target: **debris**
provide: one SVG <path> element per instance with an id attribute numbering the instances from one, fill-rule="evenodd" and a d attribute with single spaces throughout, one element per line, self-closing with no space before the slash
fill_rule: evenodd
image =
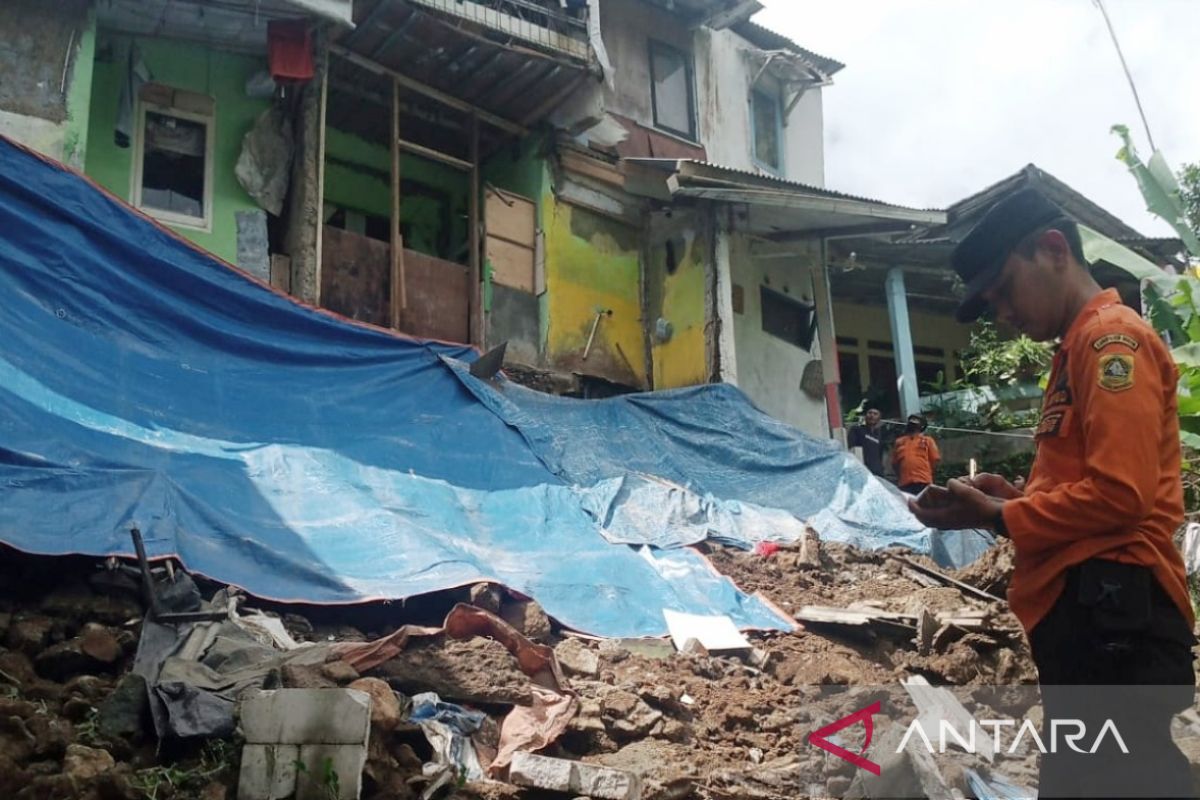
<path id="1" fill-rule="evenodd" d="M 115 762 L 112 756 L 106 751 L 77 744 L 71 744 L 66 749 L 63 767 L 63 772 L 75 781 L 86 781 L 96 777 L 115 767 Z"/>
<path id="2" fill-rule="evenodd" d="M 548 638 L 551 633 L 551 627 L 549 619 L 539 604 L 532 600 L 519 600 L 505 603 L 501 610 L 500 617 L 529 640 L 542 641 Z"/>
<path id="3" fill-rule="evenodd" d="M 471 586 L 469 592 L 469 603 L 492 613 L 499 615 L 503 599 L 503 589 L 495 584 L 479 583 Z"/>
<path id="4" fill-rule="evenodd" d="M 594 678 L 599 676 L 599 660 L 597 655 L 580 640 L 575 638 L 568 638 L 555 647 L 555 655 L 559 663 L 567 673 L 588 678 Z"/>
<path id="5" fill-rule="evenodd" d="M 241 726 L 245 740 L 239 782 L 239 800 L 273 800 L 295 794 L 297 800 L 353 800 L 360 796 L 362 771 L 366 761 L 371 719 L 371 696 L 363 692 L 347 689 L 308 690 L 283 689 L 256 693 L 245 698 L 241 705 Z"/>
<path id="6" fill-rule="evenodd" d="M 388 732 L 396 729 L 402 721 L 402 712 L 400 703 L 390 686 L 382 680 L 377 678 L 362 678 L 350 684 L 348 688 L 366 693 L 371 697 L 371 724 L 383 732 Z"/>
<path id="7" fill-rule="evenodd" d="M 940 727 L 944 722 L 959 731 L 972 730 L 977 726 L 974 717 L 951 692 L 943 688 L 932 687 L 923 676 L 911 676 L 901 682 L 917 707 L 919 712 L 918 722 L 931 740 L 938 740 Z M 993 741 L 987 737 L 980 737 L 976 745 L 977 751 L 990 763 L 995 759 Z"/>
<path id="8" fill-rule="evenodd" d="M 966 594 L 988 602 L 1006 604 L 1005 600 L 945 574 L 911 559 L 894 553 L 886 553 L 887 556 L 900 562 L 919 573 L 923 574 L 943 584 L 957 588 Z"/>
<path id="9" fill-rule="evenodd" d="M 664 609 L 663 614 L 673 642 L 680 651 L 687 650 L 689 641 L 697 641 L 707 652 L 726 651 L 741 651 L 751 649 L 751 644 L 728 616 L 706 616 L 682 613 L 669 609 Z"/>
<path id="10" fill-rule="evenodd" d="M 514 754 L 509 776 L 510 781 L 517 785 L 576 795 L 584 795 L 601 800 L 639 800 L 642 793 L 642 780 L 632 773 L 607 767 L 547 757 L 524 752 Z"/>
<path id="11" fill-rule="evenodd" d="M 329 662 L 321 666 L 321 674 L 327 679 L 338 685 L 343 685 L 352 683 L 360 678 L 359 672 L 352 666 L 343 661 L 338 660 Z"/>
<path id="12" fill-rule="evenodd" d="M 423 767 L 423 775 L 429 783 L 421 797 L 430 798 L 444 786 L 453 785 L 461 778 L 472 781 L 482 780 L 485 776 L 470 738 L 482 726 L 485 715 L 477 711 L 470 711 L 454 704 L 442 702 L 434 692 L 414 695 L 410 720 L 419 725 L 433 749 L 434 759 Z"/>
<path id="13" fill-rule="evenodd" d="M 97 709 L 97 723 L 99 734 L 110 738 L 115 737 L 135 740 L 149 727 L 150 713 L 146 679 L 140 675 L 132 672 L 122 677 L 111 694 L 100 703 Z"/>

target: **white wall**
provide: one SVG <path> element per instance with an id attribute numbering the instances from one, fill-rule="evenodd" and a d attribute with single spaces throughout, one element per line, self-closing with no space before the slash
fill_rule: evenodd
<path id="1" fill-rule="evenodd" d="M 819 344 L 814 340 L 812 352 L 807 352 L 763 331 L 762 326 L 760 288 L 767 279 L 771 288 L 797 298 L 812 302 L 813 294 L 809 265 L 802 260 L 750 258 L 749 242 L 744 236 L 736 234 L 731 237 L 732 284 L 742 287 L 744 299 L 743 313 L 733 315 L 738 385 L 760 409 L 814 437 L 828 438 L 828 422 L 824 400 L 811 398 L 799 389 L 806 364 L 820 357 Z"/>
<path id="2" fill-rule="evenodd" d="M 705 146 L 710 161 L 725 166 L 758 172 L 753 159 L 750 84 L 757 70 L 745 53 L 755 48 L 731 30 L 688 29 L 677 16 L 638 0 L 607 0 L 601 6 L 603 39 L 616 73 L 611 87 L 602 89 L 604 109 L 653 128 L 653 111 L 650 84 L 649 41 L 654 39 L 693 54 L 699 143 Z M 821 89 L 810 90 L 795 108 L 783 130 L 785 155 L 784 178 L 819 186 L 824 184 L 823 121 Z M 577 97 L 572 105 L 585 106 Z"/>

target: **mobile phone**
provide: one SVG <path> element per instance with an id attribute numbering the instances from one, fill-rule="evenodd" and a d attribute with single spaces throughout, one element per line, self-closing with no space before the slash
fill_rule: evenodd
<path id="1" fill-rule="evenodd" d="M 950 491 L 945 487 L 934 485 L 929 485 L 917 497 L 917 505 L 923 508 L 943 508 L 951 505 L 952 499 Z"/>

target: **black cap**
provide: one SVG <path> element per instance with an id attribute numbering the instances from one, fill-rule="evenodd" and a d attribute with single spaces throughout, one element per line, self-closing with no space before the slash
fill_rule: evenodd
<path id="1" fill-rule="evenodd" d="M 984 312 L 986 305 L 980 295 L 994 283 L 1013 249 L 1027 235 L 1042 226 L 1064 217 L 1064 211 L 1036 190 L 1027 188 L 1016 192 L 992 206 L 980 221 L 957 246 L 952 255 L 953 267 L 966 285 L 966 295 L 956 312 L 957 321 L 964 323 L 974 321 Z"/>

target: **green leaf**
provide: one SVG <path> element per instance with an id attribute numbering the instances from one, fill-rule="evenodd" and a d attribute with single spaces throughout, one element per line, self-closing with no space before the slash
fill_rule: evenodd
<path id="1" fill-rule="evenodd" d="M 1200 369 L 1200 342 L 1191 342 L 1191 343 L 1179 346 L 1175 348 L 1171 351 L 1174 361 L 1182 367 Z"/>
<path id="2" fill-rule="evenodd" d="M 1180 436 L 1182 445 L 1189 448 L 1200 450 L 1200 434 L 1190 432 L 1181 429 Z"/>
<path id="3" fill-rule="evenodd" d="M 1128 166 L 1140 189 L 1148 210 L 1165 221 L 1173 227 L 1191 254 L 1200 258 L 1200 239 L 1188 224 L 1179 185 L 1161 153 L 1155 150 L 1148 165 L 1141 161 L 1133 145 L 1127 127 L 1115 124 L 1112 129 L 1122 140 L 1124 145 L 1118 152 L 1116 157 Z"/>

